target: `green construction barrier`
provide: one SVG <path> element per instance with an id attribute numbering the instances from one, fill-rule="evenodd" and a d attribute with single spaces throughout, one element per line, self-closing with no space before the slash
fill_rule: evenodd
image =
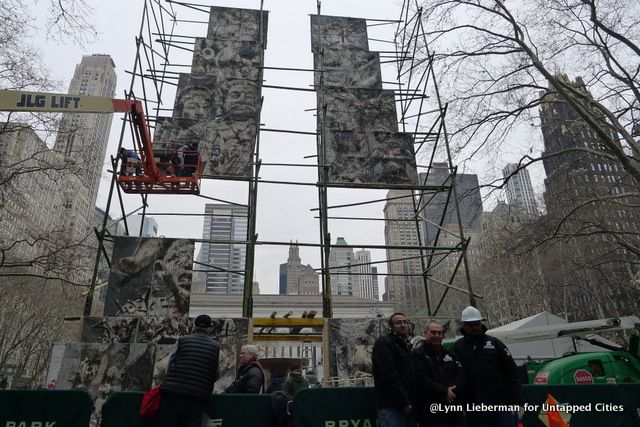
<path id="1" fill-rule="evenodd" d="M 274 427 L 270 395 L 240 394 L 219 394 L 214 396 L 210 405 L 207 411 L 208 418 L 207 423 L 207 427 Z"/>
<path id="2" fill-rule="evenodd" d="M 207 410 L 207 415 L 203 424 L 209 427 L 247 427 L 251 426 L 262 427 L 273 427 L 273 421 L 270 395 L 219 394 L 214 396 Z M 117 392 L 110 395 L 102 407 L 102 418 L 101 427 L 151 427 L 154 421 L 141 418 L 138 413 L 143 393 L 139 392 Z M 16 427 L 32 427 L 28 426 L 14 426 Z"/>
<path id="3" fill-rule="evenodd" d="M 152 420 L 143 418 L 139 416 L 139 410 L 141 401 L 144 393 L 140 392 L 116 392 L 109 395 L 102 407 L 102 414 L 101 427 L 150 427 L 154 424 Z"/>
<path id="4" fill-rule="evenodd" d="M 301 390 L 296 395 L 294 400 L 293 427 L 375 427 L 377 423 L 377 417 L 375 404 L 374 389 L 370 387 L 351 387 L 349 388 L 317 388 Z"/>
<path id="5" fill-rule="evenodd" d="M 92 406 L 92 400 L 88 393 L 76 390 L 62 391 L 45 390 L 39 391 L 23 390 L 0 390 L 0 426 L 5 427 L 88 427 Z"/>

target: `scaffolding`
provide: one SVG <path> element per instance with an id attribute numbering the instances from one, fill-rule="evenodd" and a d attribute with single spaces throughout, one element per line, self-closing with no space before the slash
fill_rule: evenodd
<path id="1" fill-rule="evenodd" d="M 240 180 L 247 184 L 246 204 L 214 197 L 202 189 L 200 195 L 185 195 L 180 197 L 197 197 L 247 208 L 247 233 L 245 238 L 221 241 L 213 239 L 194 239 L 198 243 L 244 245 L 247 251 L 244 271 L 230 271 L 218 266 L 198 265 L 203 272 L 224 271 L 244 277 L 242 317 L 253 318 L 253 300 L 252 287 L 255 265 L 255 251 L 257 246 L 286 246 L 292 243 L 286 240 L 258 240 L 258 186 L 270 185 L 317 189 L 318 204 L 310 209 L 318 223 L 318 242 L 297 242 L 297 246 L 318 248 L 320 255 L 322 318 L 333 318 L 331 275 L 344 266 L 331 266 L 331 251 L 339 246 L 332 243 L 332 225 L 339 220 L 354 223 L 381 221 L 413 224 L 417 241 L 407 244 L 361 242 L 338 247 L 384 250 L 388 256 L 367 263 L 351 264 L 345 275 L 357 277 L 350 267 L 398 263 L 419 260 L 420 270 L 398 273 L 411 287 L 419 282 L 426 309 L 423 316 L 436 316 L 449 290 L 468 294 L 471 306 L 475 304 L 466 252 L 469 242 L 464 233 L 456 188 L 457 171 L 450 152 L 445 123 L 447 105 L 440 99 L 433 66 L 433 53 L 428 51 L 419 5 L 404 1 L 400 20 L 367 19 L 367 27 L 396 26 L 394 40 L 373 40 L 395 46 L 393 51 L 379 51 L 381 63 L 395 64 L 397 81 L 391 82 L 399 109 L 399 123 L 403 132 L 413 135 L 415 157 L 427 162 L 417 167 L 425 176 L 420 182 L 401 184 L 365 184 L 330 182 L 327 158 L 326 104 L 320 94 L 316 114 L 321 116 L 320 126 L 313 132 L 290 129 L 273 129 L 260 125 L 258 110 L 258 130 L 253 152 L 251 174 L 246 179 L 202 175 L 203 181 L 215 179 L 221 183 Z M 195 36 L 176 33 L 176 24 L 182 22 L 198 25 L 207 24 L 208 20 L 179 20 L 179 10 L 189 9 L 207 15 L 210 9 L 206 5 L 168 0 L 145 0 L 139 33 L 135 40 L 137 50 L 126 99 L 142 100 L 152 129 L 160 116 L 171 109 L 166 107 L 166 89 L 175 86 L 179 74 L 189 70 L 190 64 L 172 62 L 173 51 L 192 52 Z M 121 189 L 117 184 L 118 156 L 111 156 L 112 177 L 103 224 L 95 230 L 99 243 L 92 280 L 85 307 L 85 317 L 90 314 L 95 289 L 99 284 L 98 272 L 101 261 L 111 264 L 110 254 L 106 254 L 104 242 L 115 238 L 108 228 L 108 219 L 112 206 L 116 204 L 127 233 L 131 234 L 126 220 L 132 213 L 141 211 L 143 219 L 148 214 L 149 194 L 140 194 L 140 206 L 127 214 Z M 316 138 L 317 164 L 262 163 L 260 152 L 260 135 L 264 132 L 275 132 Z M 339 209 L 398 201 L 403 200 L 412 207 L 412 214 L 406 218 L 386 219 L 364 216 L 329 214 Z M 317 182 L 261 179 L 260 174 L 263 167 L 316 167 Z M 320 74 L 320 83 L 313 88 L 261 84 L 263 88 L 323 93 L 323 69 L 262 66 L 257 81 L 262 82 L 264 69 Z M 422 211 L 437 198 L 445 200 L 439 220 L 429 222 L 438 230 L 431 243 L 424 237 L 426 219 Z M 428 178 L 439 158 L 445 161 L 448 173 L 445 182 L 433 184 Z M 435 278 L 433 272 L 449 257 L 453 258 L 455 267 L 445 280 Z M 405 193 L 398 195 L 362 199 L 363 190 L 397 190 Z M 118 150 L 126 144 L 130 117 L 123 118 Z M 351 199 L 342 199 L 332 204 L 332 191 L 345 191 Z M 460 268 L 464 270 L 465 287 L 455 286 L 454 280 Z M 445 220 L 452 209 L 458 222 L 454 230 Z M 203 215 L 198 213 L 153 212 L 154 215 Z M 437 301 L 431 301 L 434 287 L 443 289 Z M 411 255 L 389 257 L 390 251 L 402 251 Z M 265 50 L 261 20 L 259 47 Z M 446 244 L 441 244 L 444 233 L 451 237 Z M 317 17 L 321 17 L 321 4 L 317 0 Z M 394 273 L 390 271 L 377 276 L 394 277 Z M 308 324 L 315 326 L 322 321 L 317 319 Z M 260 0 L 260 17 L 264 5 Z"/>

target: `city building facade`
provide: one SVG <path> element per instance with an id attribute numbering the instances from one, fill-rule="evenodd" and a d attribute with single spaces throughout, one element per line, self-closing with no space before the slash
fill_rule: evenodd
<path id="1" fill-rule="evenodd" d="M 158 222 L 154 218 L 147 216 L 144 217 L 144 221 L 142 220 L 143 216 L 138 215 L 127 217 L 127 226 L 130 236 L 151 237 L 158 237 Z"/>
<path id="2" fill-rule="evenodd" d="M 559 239 L 554 240 L 547 251 L 547 282 L 553 284 L 557 293 L 553 301 L 562 302 L 554 311 L 571 321 L 608 317 L 637 313 L 640 309 L 640 292 L 633 285 L 637 280 L 639 261 L 637 256 L 627 249 L 629 244 L 636 245 L 640 218 L 638 206 L 637 185 L 626 173 L 622 165 L 604 150 L 595 131 L 580 118 L 571 106 L 551 89 L 541 92 L 541 117 L 544 152 L 546 221 Z M 578 77 L 574 82 L 565 75 L 560 76 L 576 90 L 590 97 L 583 81 Z M 607 128 L 607 122 L 603 117 L 600 122 Z M 561 254 L 562 263 L 557 262 L 561 258 L 552 254 Z"/>
<path id="3" fill-rule="evenodd" d="M 242 294 L 244 287 L 244 274 L 246 259 L 246 246 L 248 223 L 248 211 L 247 207 L 241 207 L 225 204 L 206 204 L 203 231 L 203 241 L 197 258 L 196 269 L 199 273 L 196 280 L 201 280 L 205 283 L 195 287 L 199 290 L 203 290 L 207 293 L 224 294 Z"/>
<path id="4" fill-rule="evenodd" d="M 508 179 L 506 186 L 507 200 L 510 207 L 532 218 L 538 217 L 539 213 L 528 169 L 522 169 L 518 170 L 518 165 L 514 163 L 509 163 L 502 169 L 503 177 Z"/>
<path id="5" fill-rule="evenodd" d="M 422 266 L 419 249 L 408 249 L 386 248 L 388 274 L 385 278 L 385 293 L 384 300 L 393 302 L 397 310 L 412 316 L 426 314 L 426 301 L 424 283 L 422 276 Z M 385 245 L 390 246 L 420 246 L 420 239 L 415 220 L 415 210 L 413 202 L 413 193 L 409 190 L 390 190 L 387 194 L 387 202 L 384 207 L 385 229 Z"/>
<path id="6" fill-rule="evenodd" d="M 63 155 L 76 169 L 77 182 L 70 182 L 64 186 L 65 190 L 63 197 L 63 219 L 71 239 L 79 240 L 89 234 L 107 147 L 113 114 L 64 113 L 62 117 L 54 149 Z M 72 94 L 114 97 L 117 82 L 114 63 L 109 55 L 94 54 L 83 56 L 81 61 L 76 67 L 74 75 L 70 83 L 68 93 Z"/>
<path id="7" fill-rule="evenodd" d="M 319 275 L 311 265 L 303 265 L 299 253 L 299 246 L 293 243 L 289 248 L 289 253 L 287 262 L 283 271 L 281 266 L 281 281 L 283 272 L 285 285 L 284 293 L 280 287 L 280 294 L 295 295 L 319 295 Z"/>
<path id="8" fill-rule="evenodd" d="M 355 263 L 354 267 L 355 273 L 355 281 L 354 296 L 355 296 L 367 299 L 379 300 L 378 291 L 377 268 L 371 265 L 371 253 L 367 250 L 355 251 Z"/>
<path id="9" fill-rule="evenodd" d="M 353 250 L 347 243 L 343 237 L 338 237 L 335 244 L 336 246 L 331 248 L 329 260 L 330 275 L 331 289 L 332 295 L 349 296 L 354 296 L 354 279 L 352 266 L 355 262 Z"/>

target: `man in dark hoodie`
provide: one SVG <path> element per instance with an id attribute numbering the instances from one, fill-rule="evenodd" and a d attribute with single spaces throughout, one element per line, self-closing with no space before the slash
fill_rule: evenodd
<path id="1" fill-rule="evenodd" d="M 218 378 L 219 356 L 219 344 L 207 334 L 207 330 L 211 327 L 212 321 L 208 315 L 201 315 L 195 318 L 195 333 L 180 337 L 177 341 L 170 356 L 166 376 L 160 387 L 161 393 L 161 401 L 155 424 L 156 427 L 173 427 L 177 426 L 198 427 L 202 425 L 202 421 L 205 410 L 210 400 L 215 382 Z"/>
<path id="2" fill-rule="evenodd" d="M 463 326 L 461 330 L 463 336 L 454 345 L 454 352 L 465 371 L 465 393 L 466 401 L 471 404 L 499 405 L 514 408 L 523 403 L 523 396 L 517 367 L 506 345 L 496 338 L 486 334 L 487 329 L 482 323 L 483 319 L 479 310 L 469 305 L 462 312 L 461 319 Z M 468 425 L 474 427 L 513 427 L 516 423 L 516 417 L 513 411 L 507 410 L 502 411 L 493 409 L 489 411 L 467 411 L 467 417 Z"/>
<path id="3" fill-rule="evenodd" d="M 374 345 L 372 357 L 377 413 L 380 427 L 415 427 L 414 403 L 415 393 L 415 384 L 413 364 L 411 353 L 411 344 L 408 337 L 410 323 L 408 318 L 402 313 L 393 313 L 388 320 L 388 334 L 381 336 Z"/>
<path id="4" fill-rule="evenodd" d="M 254 345 L 243 345 L 241 349 L 239 360 L 239 365 L 236 377 L 229 387 L 225 389 L 225 393 L 252 394 L 263 394 L 266 390 L 265 379 L 265 375 L 261 365 L 258 361 L 258 348 Z"/>
<path id="5" fill-rule="evenodd" d="M 308 380 L 304 376 L 299 365 L 294 365 L 290 368 L 288 376 L 284 383 L 283 387 L 283 391 L 287 393 L 293 398 L 301 389 L 309 388 Z"/>

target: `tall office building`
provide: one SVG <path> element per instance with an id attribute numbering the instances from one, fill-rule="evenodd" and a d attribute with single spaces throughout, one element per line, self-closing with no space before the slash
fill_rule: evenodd
<path id="1" fill-rule="evenodd" d="M 545 151 L 543 162 L 546 174 L 545 187 L 545 201 L 547 209 L 547 220 L 557 229 L 555 234 L 568 237 L 557 243 L 546 252 L 560 254 L 547 260 L 548 283 L 555 284 L 559 294 L 553 301 L 572 301 L 555 310 L 571 320 L 578 320 L 607 317 L 636 313 L 640 310 L 640 292 L 628 285 L 636 279 L 638 272 L 638 258 L 629 251 L 622 242 L 637 235 L 640 216 L 638 208 L 637 186 L 627 174 L 619 162 L 606 156 L 598 156 L 579 149 L 584 148 L 603 152 L 598 136 L 577 114 L 570 105 L 551 88 L 541 94 L 542 102 L 540 112 Z M 582 79 L 578 77 L 574 83 L 564 74 L 565 82 L 572 84 L 575 90 L 590 96 Z M 565 273 L 564 278 L 556 277 L 561 271 Z"/>
<path id="2" fill-rule="evenodd" d="M 69 232 L 74 237 L 81 238 L 89 232 L 99 187 L 113 115 L 107 114 L 65 113 L 62 117 L 54 149 L 64 155 L 78 169 L 75 178 L 67 184 L 63 199 L 64 217 Z M 76 67 L 68 92 L 72 94 L 114 97 L 116 86 L 115 64 L 109 55 L 94 54 L 82 57 L 81 62 Z"/>
<path id="3" fill-rule="evenodd" d="M 354 276 L 352 276 L 352 269 L 351 265 L 355 263 L 353 249 L 347 246 L 346 240 L 342 237 L 338 237 L 336 241 L 336 247 L 331 248 L 329 260 L 329 266 L 331 270 L 330 278 L 332 295 L 339 295 L 354 296 Z"/>
<path id="4" fill-rule="evenodd" d="M 127 225 L 128 231 L 130 236 L 153 237 L 158 237 L 158 223 L 154 218 L 146 216 L 144 218 L 144 222 L 141 215 L 131 216 L 132 217 L 127 218 Z"/>
<path id="5" fill-rule="evenodd" d="M 433 244 L 438 228 L 432 223 L 439 224 L 446 206 L 446 213 L 444 217 L 443 226 L 458 224 L 454 201 L 450 199 L 447 191 L 433 192 L 425 192 L 419 201 L 422 215 L 426 220 L 424 228 L 424 240 L 428 246 Z M 455 182 L 462 226 L 471 229 L 479 229 L 482 212 L 482 202 L 477 174 L 457 174 Z M 425 185 L 436 186 L 450 185 L 451 181 L 449 169 L 447 163 L 434 163 L 428 174 L 422 172 L 419 176 L 420 183 Z"/>
<path id="6" fill-rule="evenodd" d="M 421 276 L 422 270 L 420 259 L 420 251 L 416 249 L 386 249 L 387 261 L 387 270 L 389 274 L 385 279 L 385 300 L 394 301 L 396 310 L 404 312 L 409 315 L 424 315 L 426 310 L 426 303 L 423 280 Z M 391 246 L 419 246 L 420 243 L 415 221 L 411 221 L 415 216 L 414 206 L 412 200 L 412 192 L 408 190 L 390 190 L 387 195 L 388 200 L 384 208 L 385 226 L 385 244 Z"/>
<path id="7" fill-rule="evenodd" d="M 303 265 L 299 253 L 299 248 L 297 244 L 292 244 L 289 248 L 289 254 L 288 258 L 284 271 L 284 281 L 285 287 L 283 292 L 281 287 L 280 294 L 299 295 L 319 295 L 319 274 L 309 265 Z M 281 280 L 283 271 L 281 266 Z"/>
<path id="8" fill-rule="evenodd" d="M 355 279 L 354 296 L 357 296 L 366 299 L 378 300 L 378 283 L 376 273 L 377 275 L 377 269 L 371 265 L 371 256 L 370 251 L 365 250 L 355 251 L 355 264 L 354 269 L 356 274 Z"/>
<path id="9" fill-rule="evenodd" d="M 508 163 L 503 169 L 503 178 L 510 177 L 506 184 L 507 198 L 510 208 L 515 209 L 519 212 L 524 214 L 531 218 L 535 218 L 539 216 L 537 205 L 528 169 L 522 169 L 513 174 L 518 169 L 518 165 L 514 163 Z"/>
<path id="10" fill-rule="evenodd" d="M 244 274 L 246 259 L 246 246 L 243 242 L 247 241 L 248 217 L 248 211 L 247 207 L 241 207 L 225 204 L 206 204 L 203 231 L 203 243 L 197 258 L 197 270 L 207 270 L 204 274 L 204 290 L 208 293 L 236 294 L 244 292 Z"/>

